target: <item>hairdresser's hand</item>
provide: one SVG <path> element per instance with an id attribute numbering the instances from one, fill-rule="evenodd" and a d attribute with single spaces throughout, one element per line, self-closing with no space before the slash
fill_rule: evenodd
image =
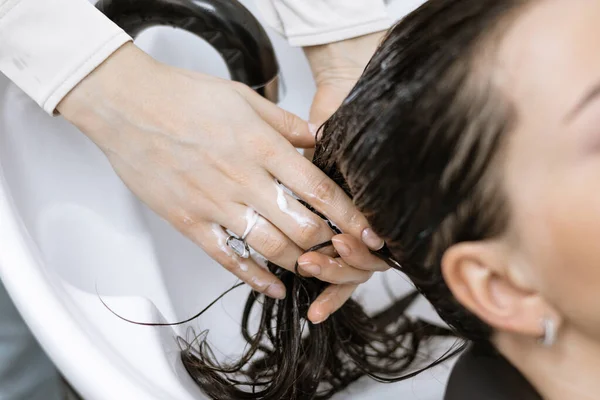
<path id="1" fill-rule="evenodd" d="M 347 234 L 333 236 L 332 242 L 339 257 L 335 258 L 318 252 L 306 253 L 299 258 L 300 270 L 306 274 L 328 282 L 339 282 L 328 286 L 311 306 L 308 312 L 308 319 L 314 323 L 320 323 L 327 319 L 330 315 L 341 307 L 351 296 L 360 283 L 345 283 L 358 271 L 371 275 L 375 272 L 389 269 L 388 265 L 380 258 L 372 254 L 366 246 L 352 236 Z"/>
<path id="2" fill-rule="evenodd" d="M 317 90 L 311 107 L 309 121 L 312 125 L 317 127 L 322 124 L 336 111 L 358 80 L 386 32 L 378 32 L 359 37 L 324 45 L 305 47 L 304 51 L 307 57 L 317 86 Z"/>
<path id="3" fill-rule="evenodd" d="M 226 244 L 226 228 L 241 236 L 246 228 L 249 207 L 262 215 L 246 239 L 249 245 L 275 263 L 291 271 L 303 250 L 330 239 L 331 231 L 322 220 L 277 187 L 276 178 L 347 232 L 377 248 L 382 242 L 368 227 L 366 220 L 337 186 L 318 169 L 298 153 L 294 147 L 310 147 L 315 145 L 306 122 L 282 110 L 243 85 L 167 66 L 155 61 L 132 44 L 126 44 L 78 85 L 61 103 L 58 108 L 62 115 L 77 126 L 103 150 L 115 170 L 132 191 L 151 208 L 201 247 L 213 258 L 256 290 L 277 298 L 285 297 L 285 288 L 275 276 L 249 259 L 240 259 Z"/>
<path id="4" fill-rule="evenodd" d="M 317 127 L 324 123 L 337 109 L 353 88 L 386 32 L 379 32 L 347 40 L 319 46 L 308 47 L 304 49 L 316 82 L 317 88 L 310 112 L 310 122 L 313 127 Z M 335 283 L 329 286 L 310 307 L 308 317 L 313 323 L 321 322 L 338 309 L 349 299 L 359 284 L 350 282 L 359 275 L 364 277 L 364 270 L 371 274 L 375 271 L 383 271 L 388 268 L 387 264 L 369 252 L 368 246 L 349 235 L 338 235 L 332 240 L 340 257 L 335 259 L 316 252 L 306 254 L 299 259 L 300 269 L 306 275 L 313 276 L 325 281 Z"/>

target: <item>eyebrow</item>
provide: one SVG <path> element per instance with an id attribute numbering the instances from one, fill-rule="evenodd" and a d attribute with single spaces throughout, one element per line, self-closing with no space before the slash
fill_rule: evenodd
<path id="1" fill-rule="evenodd" d="M 591 89 L 587 93 L 577 104 L 565 117 L 564 122 L 567 123 L 571 122 L 587 105 L 600 96 L 600 83 L 598 83 Z"/>

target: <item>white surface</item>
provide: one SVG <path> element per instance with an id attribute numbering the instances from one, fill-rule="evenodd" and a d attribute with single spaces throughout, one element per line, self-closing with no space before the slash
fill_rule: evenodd
<path id="1" fill-rule="evenodd" d="M 112 309 L 123 316 L 142 321 L 173 321 L 194 314 L 235 282 L 234 278 L 210 259 L 199 249 L 138 202 L 122 184 L 101 153 L 81 133 L 61 119 L 49 117 L 19 89 L 2 78 L 0 89 L 0 275 L 19 310 L 42 345 L 59 368 L 86 399 L 203 399 L 203 395 L 187 375 L 179 361 L 175 335 L 187 333 L 185 329 L 143 327 L 121 321 L 107 311 L 96 296 L 96 288 Z M 139 38 L 138 44 L 158 59 L 182 67 L 227 77 L 223 63 L 206 44 L 186 33 L 165 28 L 149 31 Z M 227 355 L 238 354 L 243 344 L 239 331 L 241 308 L 248 289 L 240 288 L 190 325 L 198 331 L 210 328 L 210 340 L 216 349 Z M 436 400 L 441 398 L 448 367 L 444 366 L 410 381 L 387 386 L 362 380 L 337 398 L 368 399 Z M 300 49 L 290 49 L 280 37 L 273 37 L 282 69 L 287 95 L 280 104 L 305 118 L 314 90 L 308 67 Z M 387 300 L 381 296 L 381 280 L 374 280 L 362 295 L 373 308 Z M 408 287 L 399 278 L 392 286 L 400 293 Z M 431 311 L 423 304 L 417 312 L 431 315 Z"/>

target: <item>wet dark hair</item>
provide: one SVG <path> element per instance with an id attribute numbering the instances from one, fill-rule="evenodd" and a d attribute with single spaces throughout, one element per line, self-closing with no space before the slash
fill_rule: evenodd
<path id="1" fill-rule="evenodd" d="M 409 277 L 419 292 L 428 299 L 458 337 L 487 342 L 492 330 L 457 302 L 444 282 L 440 264 L 444 252 L 455 243 L 489 238 L 502 234 L 510 219 L 503 200 L 500 166 L 504 141 L 517 117 L 507 98 L 494 83 L 495 48 L 515 13 L 531 0 L 430 0 L 391 29 L 348 98 L 323 128 L 323 136 L 317 147 L 315 163 L 350 195 L 378 234 L 386 240 L 387 246 L 377 254 Z M 408 317 L 405 311 L 416 295 L 410 294 L 377 315 L 369 316 L 355 300 L 350 300 L 322 324 L 312 325 L 305 320 L 308 307 L 328 284 L 313 278 L 308 279 L 269 263 L 269 268 L 286 285 L 288 296 L 283 300 L 273 300 L 253 291 L 249 296 L 243 314 L 242 333 L 249 346 L 238 362 L 226 365 L 219 363 L 211 352 L 205 335 L 182 351 L 181 356 L 187 371 L 209 396 L 216 399 L 326 399 L 364 375 L 386 382 L 404 379 L 414 375 L 420 347 L 438 335 L 450 335 L 449 331 Z M 261 307 L 259 328 L 252 333 L 248 326 L 253 307 Z"/>

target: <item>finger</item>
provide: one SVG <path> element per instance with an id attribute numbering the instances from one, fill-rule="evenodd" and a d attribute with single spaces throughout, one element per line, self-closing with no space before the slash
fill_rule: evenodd
<path id="1" fill-rule="evenodd" d="M 341 234 L 333 237 L 332 239 L 333 245 L 340 257 L 349 265 L 355 268 L 367 271 L 385 271 L 389 269 L 388 264 L 383 260 L 370 252 L 367 246 L 359 240 L 348 234 Z"/>
<path id="2" fill-rule="evenodd" d="M 303 251 L 283 233 L 260 215 L 246 238 L 247 244 L 268 260 L 290 271 L 294 271 L 296 261 Z M 243 235 L 249 225 L 252 221 L 252 217 L 255 212 L 252 208 L 244 205 L 239 205 L 228 212 L 228 221 L 218 221 L 221 225 L 225 226 L 239 237 Z"/>
<path id="3" fill-rule="evenodd" d="M 315 136 L 311 131 L 307 122 L 295 115 L 279 107 L 273 103 L 259 95 L 247 86 L 239 84 L 235 86 L 237 91 L 243 96 L 258 115 L 274 129 L 286 138 L 294 146 L 300 148 L 311 148 L 315 146 Z"/>
<path id="4" fill-rule="evenodd" d="M 323 291 L 311 305 L 308 310 L 307 317 L 312 323 L 317 324 L 326 320 L 329 316 L 340 308 L 352 295 L 358 285 L 356 284 L 347 284 L 343 285 L 330 285 Z"/>
<path id="5" fill-rule="evenodd" d="M 342 231 L 362 240 L 366 245 L 375 250 L 380 249 L 384 244 L 383 240 L 371 229 L 366 219 L 340 187 L 324 173 L 315 166 L 311 162 L 301 157 L 288 157 L 285 161 L 277 157 L 267 160 L 265 164 L 268 171 L 293 192 L 337 225 Z"/>
<path id="6" fill-rule="evenodd" d="M 357 283 L 361 283 L 365 282 L 372 276 L 373 272 L 354 268 L 345 263 L 341 258 L 333 258 L 317 252 L 313 252 L 305 255 L 298 261 L 299 269 L 307 275 L 315 277 L 322 281 L 336 284 Z"/>
<path id="7" fill-rule="evenodd" d="M 252 206 L 264 217 L 280 230 L 301 249 L 306 250 L 318 244 L 326 242 L 330 240 L 334 233 L 323 219 L 305 207 L 293 197 L 282 187 L 273 180 L 269 180 L 271 181 L 260 186 L 263 188 L 258 195 L 259 199 L 253 199 Z M 298 153 L 296 157 L 303 158 Z"/>
<path id="8" fill-rule="evenodd" d="M 194 225 L 184 233 L 203 248 L 207 254 L 226 269 L 257 291 L 274 298 L 279 299 L 285 298 L 286 292 L 285 287 L 279 279 L 269 271 L 261 267 L 251 259 L 243 259 L 236 255 L 233 251 L 226 243 L 228 235 L 220 225 L 207 223 L 200 223 Z"/>

